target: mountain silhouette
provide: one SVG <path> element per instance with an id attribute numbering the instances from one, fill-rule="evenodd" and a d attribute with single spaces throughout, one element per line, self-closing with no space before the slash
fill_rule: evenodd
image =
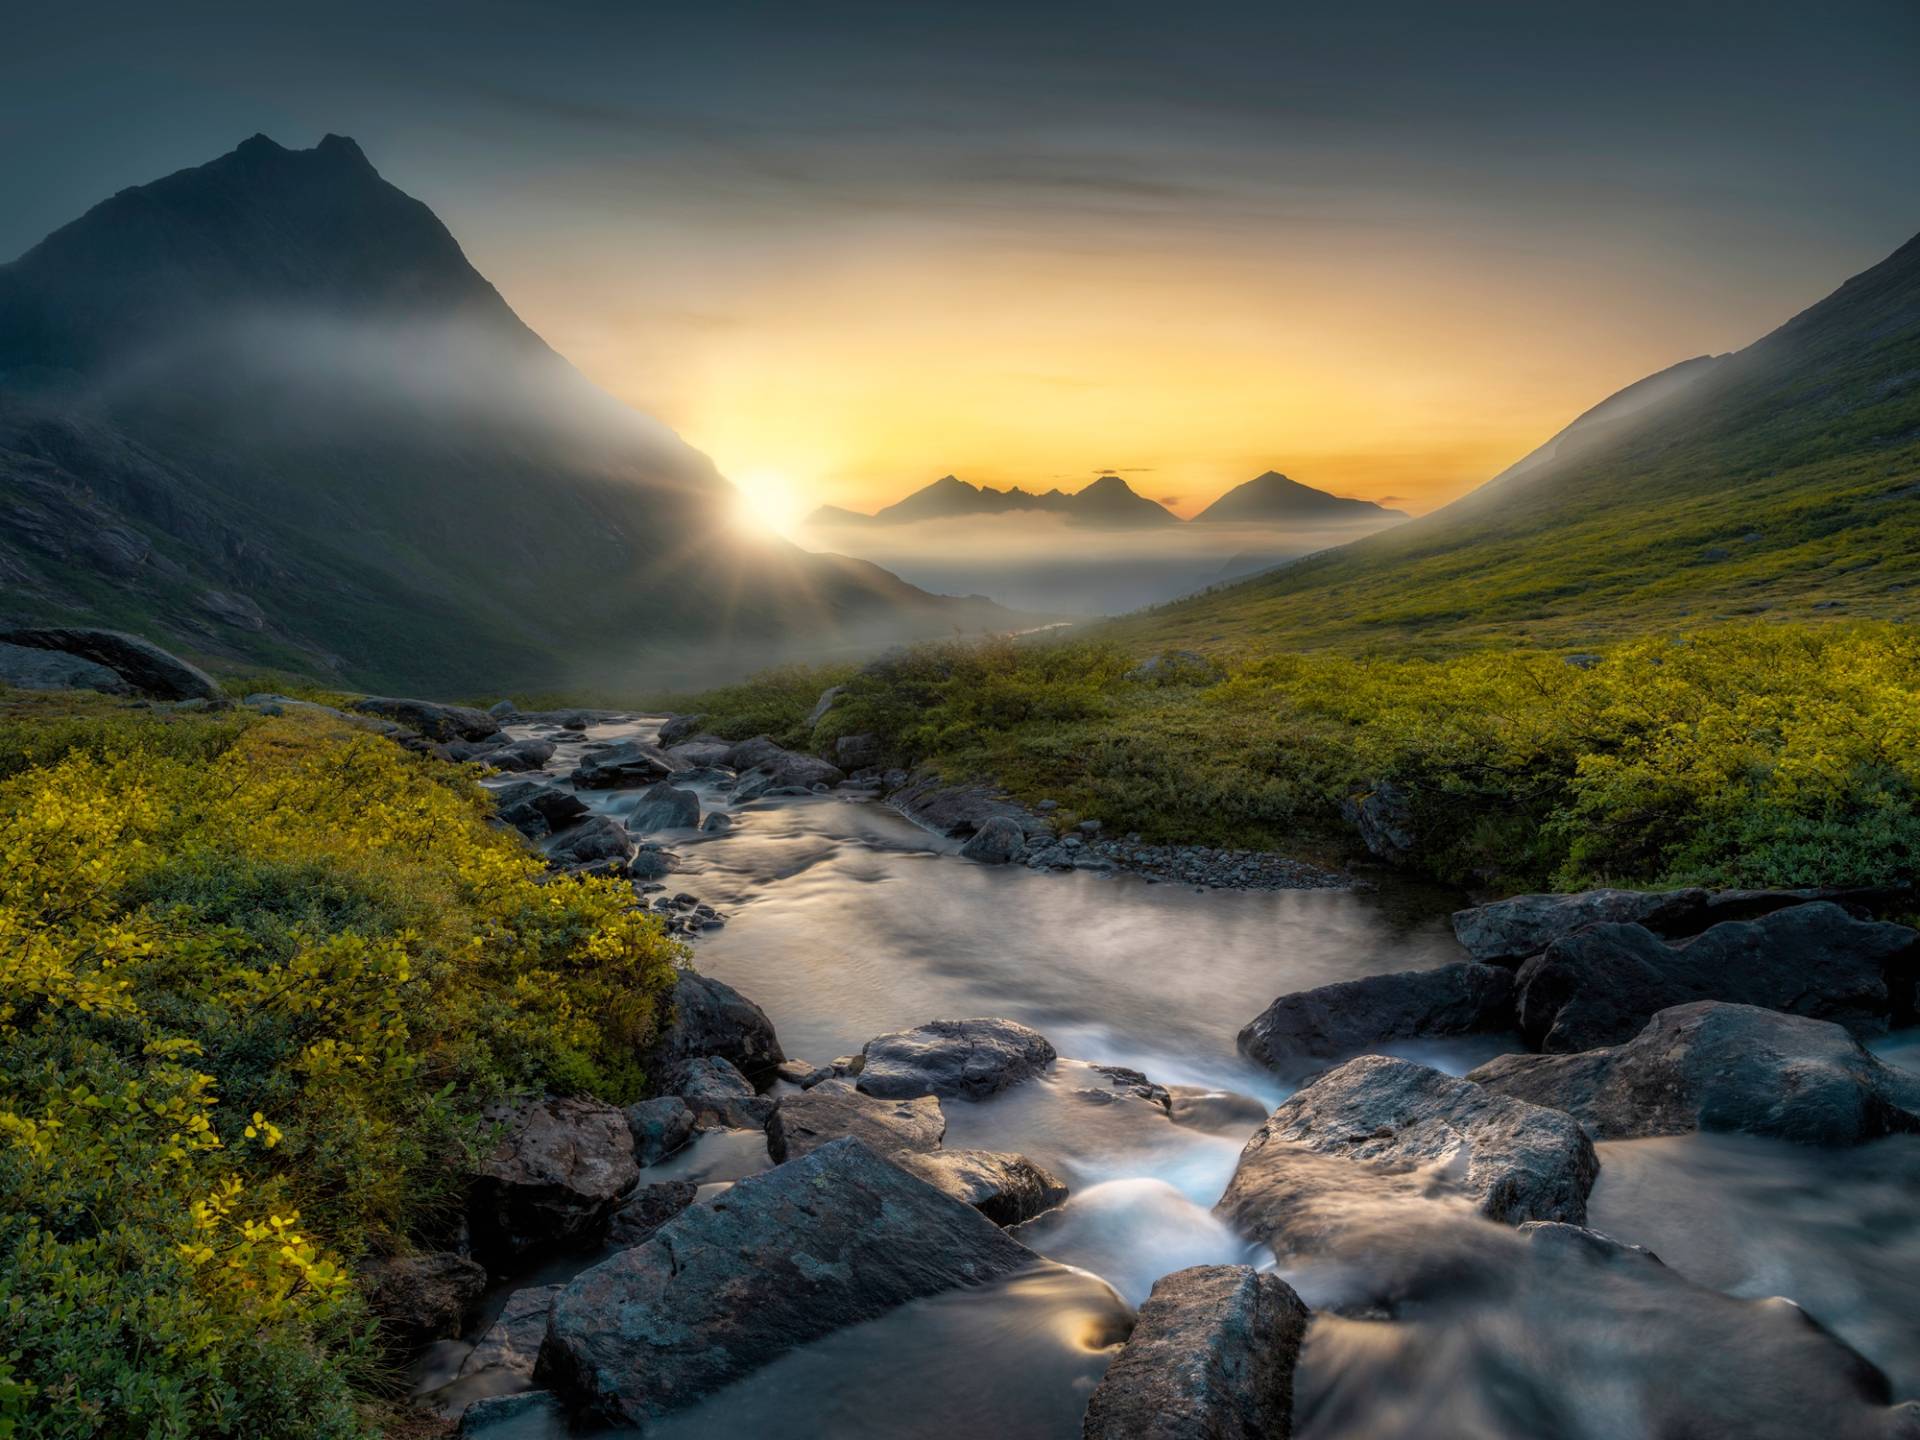
<path id="1" fill-rule="evenodd" d="M 1194 522 L 1232 522 L 1244 524 L 1310 522 L 1320 520 L 1341 520 L 1405 518 L 1405 512 L 1389 509 L 1370 501 L 1342 498 L 1302 484 L 1272 470 L 1229 490 L 1192 518 Z"/>
<path id="2" fill-rule="evenodd" d="M 1138 528 L 1180 523 L 1177 517 L 1153 500 L 1140 496 L 1118 475 L 1103 475 L 1076 493 L 1068 493 L 1056 488 L 1038 494 L 1015 486 L 1004 490 L 972 484 L 949 474 L 870 515 L 831 506 L 821 506 L 810 515 L 807 523 L 823 526 L 889 525 L 1028 511 L 1057 512 L 1074 524 L 1111 528 Z"/>

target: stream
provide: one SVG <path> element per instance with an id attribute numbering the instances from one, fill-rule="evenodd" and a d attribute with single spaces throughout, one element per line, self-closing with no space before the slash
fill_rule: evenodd
<path id="1" fill-rule="evenodd" d="M 659 835 L 682 859 L 666 886 L 716 906 L 727 922 L 693 942 L 696 968 L 747 994 L 771 1016 L 787 1054 L 819 1065 L 857 1051 L 870 1037 L 941 1018 L 1008 1017 L 1040 1030 L 1064 1057 L 1048 1075 L 983 1102 L 944 1101 L 947 1147 L 1021 1151 L 1067 1181 L 1070 1200 L 1012 1233 L 1054 1264 L 1003 1283 L 911 1303 L 875 1321 L 835 1331 L 647 1430 L 649 1436 L 928 1439 L 960 1435 L 1069 1440 L 1136 1307 L 1160 1275 L 1200 1263 L 1275 1263 L 1212 1214 L 1246 1139 L 1290 1089 L 1237 1055 L 1235 1034 L 1279 994 L 1362 975 L 1434 967 L 1464 958 L 1446 919 L 1459 898 L 1434 888 L 1206 893 L 1141 878 L 978 865 L 878 801 L 836 794 L 748 802 L 724 833 Z M 1392 1324 L 1348 1309 L 1315 1321 L 1296 1375 L 1295 1433 L 1308 1438 L 1547 1433 L 1601 1437 L 1679 1433 L 1661 1407 L 1677 1386 L 1709 1384 L 1729 1394 L 1733 1422 L 1783 1382 L 1732 1333 L 1701 1336 L 1699 1353 L 1664 1353 L 1649 1336 L 1745 1323 L 1702 1308 L 1693 1292 L 1652 1301 L 1601 1282 L 1574 1284 L 1520 1256 L 1513 1231 L 1470 1216 L 1407 1228 L 1382 1215 L 1370 1240 L 1282 1270 L 1316 1310 L 1388 1287 L 1408 1298 Z M 1920 1392 L 1920 1135 L 1830 1152 L 1744 1136 L 1695 1135 L 1604 1144 L 1588 1225 L 1657 1254 L 1681 1278 L 1743 1300 L 1785 1295 L 1889 1374 L 1895 1399 Z M 712 1132 L 644 1175 L 724 1185 L 770 1164 L 760 1132 Z M 1081 1078 L 1086 1062 L 1132 1066 L 1175 1092 L 1178 1124 L 1145 1104 L 1091 1104 Z M 1456 1074 L 1520 1045 L 1501 1036 L 1405 1047 L 1395 1052 Z M 422 1392 L 450 1379 L 464 1347 L 442 1346 L 423 1372 Z M 1875 1047 L 1890 1062 L 1920 1067 L 1920 1049 L 1904 1034 Z M 584 737 L 539 729 L 563 745 L 548 771 L 571 770 Z M 556 1262 L 505 1289 L 566 1278 L 591 1257 Z M 633 791 L 582 792 L 596 810 L 623 814 Z M 644 722 L 592 727 L 593 742 L 654 733 Z M 732 810 L 725 793 L 699 786 L 703 810 Z"/>

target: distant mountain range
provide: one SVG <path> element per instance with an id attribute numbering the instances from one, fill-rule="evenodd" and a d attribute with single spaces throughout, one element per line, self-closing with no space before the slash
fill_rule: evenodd
<path id="1" fill-rule="evenodd" d="M 79 621 L 133 628 L 205 659 L 317 671 L 363 686 L 471 690 L 661 683 L 851 647 L 1010 626 L 1017 618 L 989 601 L 931 595 L 866 562 L 745 539 L 735 524 L 737 495 L 707 460 L 664 427 L 597 390 L 521 322 L 428 208 L 382 179 L 353 141 L 336 136 L 297 152 L 257 135 L 220 159 L 117 194 L 0 269 L 0 622 Z"/>
<path id="2" fill-rule="evenodd" d="M 1731 355 L 1691 359 L 1622 389 L 1475 492 L 1420 519 L 1115 625 L 1140 645 L 1234 643 L 1423 650 L 1478 644 L 1578 646 L 1619 634 L 1745 617 L 1914 617 L 1920 613 L 1920 237 L 1757 342 Z"/>
<path id="3" fill-rule="evenodd" d="M 1055 488 L 1039 494 L 1016 486 L 1005 490 L 971 484 L 949 475 L 870 515 L 823 505 L 809 516 L 808 524 L 819 526 L 893 525 L 1024 511 L 1043 511 L 1061 514 L 1073 523 L 1108 528 L 1146 528 L 1183 523 L 1169 509 L 1137 493 L 1118 475 L 1105 475 L 1072 495 Z M 1387 509 L 1372 502 L 1337 497 L 1270 471 L 1229 491 L 1194 518 L 1194 522 L 1233 522 L 1252 525 L 1282 525 L 1334 521 L 1405 519 L 1404 512 Z"/>

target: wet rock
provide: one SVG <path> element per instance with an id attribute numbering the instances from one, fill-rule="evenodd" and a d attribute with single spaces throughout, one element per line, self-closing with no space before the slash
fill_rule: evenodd
<path id="1" fill-rule="evenodd" d="M 456 741 L 442 742 L 439 747 L 444 757 L 459 763 L 488 759 L 507 744 L 505 737 L 497 735 L 481 741 Z"/>
<path id="2" fill-rule="evenodd" d="M 666 751 L 671 757 L 695 769 L 726 766 L 728 757 L 733 751 L 734 743 L 712 737 L 701 737 L 668 746 Z"/>
<path id="3" fill-rule="evenodd" d="M 770 1083 L 779 1064 L 786 1058 L 770 1021 L 757 1005 L 726 984 L 689 970 L 681 970 L 672 995 L 673 1016 L 649 1053 L 646 1068 L 653 1074 L 664 1074 L 674 1063 L 711 1054 L 723 1057 L 756 1085 Z"/>
<path id="4" fill-rule="evenodd" d="M 1657 1011 L 1698 1000 L 1722 1000 L 1837 1021 L 1860 1034 L 1880 1033 L 1891 1018 L 1906 1019 L 1912 1012 L 1915 967 L 1920 958 L 1920 936 L 1904 926 L 1856 920 L 1832 903 L 1813 903 L 1777 911 L 1753 921 L 1722 923 L 1683 944 L 1670 945 L 1639 925 L 1601 924 L 1557 941 L 1518 971 L 1518 1026 L 1530 1045 L 1556 1053 L 1584 1050 L 1631 1040 Z"/>
<path id="5" fill-rule="evenodd" d="M 1581 1222 L 1600 1165 L 1591 1142 L 1570 1115 L 1506 1097 L 1406 1060 L 1371 1055 L 1353 1060 L 1319 1078 L 1279 1107 L 1248 1143 L 1217 1211 L 1238 1230 L 1285 1253 L 1312 1246 L 1343 1229 L 1356 1197 L 1423 1205 L 1437 1199 L 1457 1201 L 1494 1220 L 1513 1223 L 1536 1218 Z"/>
<path id="6" fill-rule="evenodd" d="M 1169 1090 L 1169 1115 L 1174 1123 L 1198 1129 L 1214 1131 L 1237 1130 L 1242 1133 L 1263 1123 L 1267 1113 L 1266 1108 L 1253 1096 L 1205 1087 L 1171 1086 Z"/>
<path id="7" fill-rule="evenodd" d="M 763 734 L 732 747 L 724 763 L 742 773 L 742 787 L 746 788 L 746 772 L 756 772 L 768 785 L 778 788 L 795 786 L 807 789 L 818 783 L 837 785 L 846 777 L 839 768 L 824 760 L 785 749 Z"/>
<path id="8" fill-rule="evenodd" d="M 666 778 L 688 766 L 655 746 L 639 740 L 628 740 L 584 756 L 569 777 L 575 786 L 584 789 L 610 789 L 637 788 Z"/>
<path id="9" fill-rule="evenodd" d="M 700 728 L 707 717 L 703 712 L 670 716 L 661 726 L 657 734 L 656 743 L 662 747 L 671 747 L 691 739 L 700 733 Z"/>
<path id="10" fill-rule="evenodd" d="M 613 1215 L 608 1228 L 608 1243 L 617 1248 L 645 1243 L 663 1226 L 696 1200 L 699 1186 L 691 1180 L 672 1180 L 642 1186 Z"/>
<path id="11" fill-rule="evenodd" d="M 888 1156 L 893 1162 L 946 1195 L 969 1205 L 1001 1227 L 1023 1223 L 1065 1202 L 1069 1194 L 1067 1184 L 1022 1154 L 979 1150 L 895 1151 Z"/>
<path id="12" fill-rule="evenodd" d="M 699 827 L 703 833 L 714 834 L 726 833 L 733 828 L 733 820 L 731 815 L 722 811 L 714 811 L 707 815 Z"/>
<path id="13" fill-rule="evenodd" d="M 678 867 L 678 856 L 673 852 L 665 849 L 657 843 L 641 843 L 628 863 L 628 874 L 636 880 L 658 880 L 674 872 Z"/>
<path id="14" fill-rule="evenodd" d="M 589 813 L 588 808 L 572 791 L 536 781 L 518 781 L 490 790 L 499 819 L 533 839 L 551 832 L 563 831 Z"/>
<path id="15" fill-rule="evenodd" d="M 806 1089 L 834 1075 L 831 1067 L 817 1067 L 804 1060 L 788 1059 L 778 1066 L 776 1072 L 779 1079 Z"/>
<path id="16" fill-rule="evenodd" d="M 876 1037 L 865 1045 L 857 1086 L 864 1094 L 903 1099 L 923 1095 L 979 1100 L 1036 1076 L 1057 1058 L 1054 1047 L 1041 1035 L 1027 1027 L 1006 1019 L 940 1020 L 909 1030 Z"/>
<path id="17" fill-rule="evenodd" d="M 590 814 L 558 834 L 547 851 L 549 864 L 557 867 L 586 865 L 609 860 L 623 867 L 634 853 L 634 845 L 624 826 L 607 816 Z"/>
<path id="18" fill-rule="evenodd" d="M 687 1405 L 829 1331 L 875 1318 L 910 1300 L 985 1283 L 1038 1263 L 1036 1257 L 975 1211 L 920 1182 L 854 1140 L 844 1140 L 739 1183 L 707 1203 L 691 1206 L 644 1245 L 628 1249 L 581 1274 L 556 1298 L 537 1374 L 595 1421 L 635 1425 Z"/>
<path id="19" fill-rule="evenodd" d="M 806 1155 L 848 1135 L 863 1141 L 877 1153 L 886 1154 L 904 1150 L 929 1151 L 937 1148 L 945 1135 L 946 1121 L 937 1098 L 929 1095 L 910 1099 L 883 1099 L 861 1094 L 849 1081 L 836 1078 L 819 1082 L 798 1095 L 782 1095 L 767 1123 L 768 1152 L 777 1164 Z"/>
<path id="20" fill-rule="evenodd" d="M 987 820 L 960 848 L 961 857 L 983 863 L 996 865 L 1012 863 L 1023 858 L 1026 847 L 1025 834 L 1021 827 L 1009 818 L 997 816 Z"/>
<path id="21" fill-rule="evenodd" d="M 499 721 L 509 722 L 519 718 L 519 711 L 512 700 L 503 698 L 489 707 L 487 713 Z"/>
<path id="22" fill-rule="evenodd" d="M 480 1300 L 488 1282 L 485 1268 L 465 1256 L 449 1251 L 377 1260 L 361 1268 L 360 1282 L 370 1310 L 381 1319 L 383 1330 L 404 1348 L 418 1348 L 433 1341 L 458 1335 Z"/>
<path id="23" fill-rule="evenodd" d="M 556 748 L 553 742 L 538 738 L 523 738 L 492 748 L 483 757 L 487 764 L 498 770 L 516 773 L 521 773 L 540 770 L 553 758 Z"/>
<path id="24" fill-rule="evenodd" d="M 1475 959 L 1490 964 L 1514 965 L 1545 950 L 1553 942 L 1598 923 L 1640 924 L 1658 933 L 1671 933 L 1672 926 L 1683 925 L 1704 906 L 1708 892 L 1697 888 L 1663 891 L 1601 889 L 1565 894 L 1525 894 L 1455 912 L 1451 920 L 1456 937 Z"/>
<path id="25" fill-rule="evenodd" d="M 630 834 L 644 834 L 663 830 L 696 828 L 699 824 L 701 811 L 698 796 L 691 790 L 677 788 L 663 780 L 646 789 L 626 816 L 625 823 Z"/>
<path id="26" fill-rule="evenodd" d="M 508 1297 L 498 1318 L 484 1333 L 459 1368 L 461 1379 L 489 1372 L 530 1385 L 554 1297 L 563 1286 L 554 1284 L 516 1290 Z"/>
<path id="27" fill-rule="evenodd" d="M 595 1231 L 639 1179 L 632 1133 L 626 1116 L 614 1107 L 586 1098 L 560 1097 L 487 1112 L 487 1118 L 505 1126 L 501 1140 L 471 1176 L 468 1212 L 477 1253 L 495 1269 L 528 1251 Z"/>
<path id="28" fill-rule="evenodd" d="M 1877 1061 L 1845 1028 L 1833 1023 L 1736 1004 L 1699 1002 L 1659 1011 L 1641 1033 L 1628 1043 L 1572 1055 L 1508 1055 L 1475 1069 L 1467 1078 L 1493 1092 L 1570 1112 L 1601 1140 L 1684 1133 L 1695 1129 L 1743 1131 L 1808 1144 L 1852 1144 L 1892 1133 L 1920 1131 L 1920 1079 Z"/>
<path id="29" fill-rule="evenodd" d="M 1115 1065 L 1090 1065 L 1088 1071 L 1106 1081 L 1106 1089 L 1082 1089 L 1081 1095 L 1106 1099 L 1127 1099 L 1143 1101 L 1171 1114 L 1171 1094 L 1167 1088 L 1159 1085 L 1137 1069 Z M 1073 1067 L 1078 1062 L 1063 1062 L 1065 1067 Z M 1258 1118 L 1264 1118 L 1264 1109 Z"/>
<path id="30" fill-rule="evenodd" d="M 223 691 L 204 671 L 142 638 L 121 631 L 80 627 L 24 627 L 0 631 L 0 643 L 29 649 L 59 652 L 111 670 L 134 691 L 157 699 L 179 701 L 198 699 L 216 702 L 223 698 Z"/>
<path id="31" fill-rule="evenodd" d="M 352 701 L 350 709 L 377 716 L 403 726 L 435 742 L 480 741 L 496 735 L 500 729 L 499 722 L 488 713 L 474 708 L 407 698 L 369 696 Z"/>
<path id="32" fill-rule="evenodd" d="M 1408 792 L 1394 780 L 1380 780 L 1368 791 L 1349 797 L 1343 804 L 1343 814 L 1355 827 L 1366 849 L 1376 857 L 1391 864 L 1404 863 L 1410 859 L 1419 841 L 1414 826 L 1412 799 Z"/>
<path id="33" fill-rule="evenodd" d="M 679 1096 L 665 1096 L 629 1105 L 624 1112 L 630 1129 L 636 1162 L 643 1167 L 653 1165 L 682 1148 L 692 1136 L 696 1127 L 696 1117 L 692 1109 Z"/>
<path id="34" fill-rule="evenodd" d="M 1051 838 L 1049 825 L 1000 792 L 978 785 L 946 785 L 936 776 L 924 776 L 895 789 L 888 797 L 889 803 L 911 819 L 940 834 L 958 838 L 970 837 L 995 818 L 1004 818 L 1019 826 L 1031 845 Z"/>
<path id="35" fill-rule="evenodd" d="M 547 1391 L 542 1390 L 482 1398 L 471 1403 L 462 1414 L 458 1430 L 459 1440 L 566 1440 L 570 1433 L 566 1412 L 558 1397 Z"/>
<path id="36" fill-rule="evenodd" d="M 1156 1281 L 1131 1336 L 1092 1395 L 1083 1425 L 1085 1440 L 1282 1440 L 1292 1433 L 1293 1376 L 1309 1318 L 1308 1308 L 1282 1278 L 1244 1266 L 1207 1265 L 1174 1272 Z"/>
<path id="37" fill-rule="evenodd" d="M 1386 1042 L 1510 1029 L 1514 1025 L 1512 972 L 1480 963 L 1461 963 L 1432 970 L 1370 976 L 1282 996 L 1239 1033 L 1239 1049 L 1247 1057 L 1292 1080 L 1326 1067 L 1327 1062 L 1367 1051 Z"/>
<path id="38" fill-rule="evenodd" d="M 775 1103 L 772 1097 L 762 1096 L 737 1068 L 720 1056 L 704 1056 L 680 1062 L 664 1080 L 663 1087 L 679 1097 L 694 1114 L 696 1126 L 703 1129 L 722 1128 L 755 1129 L 764 1127 Z"/>

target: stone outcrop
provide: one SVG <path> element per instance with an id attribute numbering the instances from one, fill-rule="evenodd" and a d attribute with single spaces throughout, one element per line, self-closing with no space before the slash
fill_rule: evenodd
<path id="1" fill-rule="evenodd" d="M 501 728 L 497 719 L 485 711 L 467 707 L 407 698 L 368 696 L 350 702 L 350 709 L 386 719 L 436 742 L 481 741 L 498 734 Z"/>
<path id="2" fill-rule="evenodd" d="M 0 631 L 0 643 L 31 649 L 58 652 L 111 670 L 136 693 L 171 701 L 200 700 L 216 702 L 224 698 L 221 688 L 204 671 L 138 636 L 114 630 L 79 627 L 24 627 Z"/>
<path id="3" fill-rule="evenodd" d="M 663 1226 L 696 1200 L 699 1187 L 694 1181 L 672 1180 L 643 1185 L 613 1214 L 608 1227 L 608 1244 L 617 1247 L 626 1247 L 645 1243 Z"/>
<path id="4" fill-rule="evenodd" d="M 627 740 L 583 756 L 568 778 L 580 789 L 612 789 L 635 788 L 654 783 L 688 767 L 656 746 L 637 740 Z"/>
<path id="5" fill-rule="evenodd" d="M 994 818 L 1005 818 L 1020 828 L 1030 843 L 1052 839 L 1051 826 L 1000 792 L 980 785 L 946 785 L 936 776 L 920 776 L 889 794 L 888 802 L 909 818 L 939 834 L 961 839 L 973 835 Z"/>
<path id="6" fill-rule="evenodd" d="M 728 985 L 690 970 L 681 970 L 671 997 L 672 1015 L 644 1062 L 652 1074 L 662 1074 L 679 1061 L 712 1055 L 723 1057 L 756 1085 L 769 1084 L 785 1056 L 770 1020 L 758 1006 Z"/>
<path id="7" fill-rule="evenodd" d="M 1054 1048 L 1039 1032 L 1007 1019 L 938 1020 L 910 1030 L 880 1036 L 866 1043 L 857 1084 L 862 1093 L 901 1099 L 925 1095 L 978 1100 L 1041 1074 L 1057 1057 Z"/>
<path id="8" fill-rule="evenodd" d="M 829 1079 L 817 1083 L 800 1094 L 782 1096 L 767 1123 L 769 1155 L 778 1163 L 809 1154 L 846 1136 L 857 1138 L 882 1155 L 902 1150 L 929 1151 L 940 1146 L 947 1124 L 937 1098 L 883 1099 L 861 1094 L 845 1079 Z"/>
<path id="9" fill-rule="evenodd" d="M 1388 1042 L 1512 1029 L 1514 981 L 1511 971 L 1485 964 L 1462 963 L 1431 970 L 1363 977 L 1282 996 L 1238 1034 L 1239 1050 L 1249 1058 L 1292 1080 Z"/>
<path id="10" fill-rule="evenodd" d="M 488 1112 L 487 1118 L 504 1129 L 493 1151 L 478 1165 L 470 1178 L 468 1211 L 476 1253 L 495 1269 L 527 1252 L 594 1232 L 639 1180 L 629 1123 L 621 1110 L 588 1098 L 558 1097 Z"/>

